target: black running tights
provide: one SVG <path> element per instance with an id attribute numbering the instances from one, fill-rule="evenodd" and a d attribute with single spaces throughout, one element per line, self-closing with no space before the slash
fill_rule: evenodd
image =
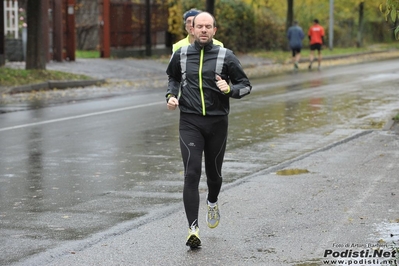
<path id="1" fill-rule="evenodd" d="M 183 198 L 184 206 L 189 226 L 194 225 L 198 225 L 198 217 L 200 196 L 199 195 L 199 185 L 202 167 L 202 156 L 204 153 L 205 169 L 207 179 L 208 193 L 208 200 L 211 202 L 216 202 L 222 185 L 222 167 L 226 146 L 228 123 L 228 116 L 203 116 L 192 114 L 181 113 L 179 128 L 181 153 L 184 165 L 184 179 Z"/>

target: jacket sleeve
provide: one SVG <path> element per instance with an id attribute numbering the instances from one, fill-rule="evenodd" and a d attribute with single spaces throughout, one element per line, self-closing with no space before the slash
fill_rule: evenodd
<path id="1" fill-rule="evenodd" d="M 177 50 L 177 51 L 173 53 L 170 60 L 166 70 L 166 74 L 168 75 L 168 85 L 165 97 L 168 98 L 168 95 L 171 94 L 177 97 L 179 93 L 181 80 L 181 76 L 180 55 L 180 49 Z"/>
<path id="2" fill-rule="evenodd" d="M 233 98 L 239 99 L 251 93 L 252 87 L 248 78 L 243 69 L 241 64 L 238 59 L 233 53 L 232 51 L 228 51 L 228 53 L 226 57 L 227 65 L 228 76 L 231 83 L 230 86 L 230 91 L 227 95 Z"/>

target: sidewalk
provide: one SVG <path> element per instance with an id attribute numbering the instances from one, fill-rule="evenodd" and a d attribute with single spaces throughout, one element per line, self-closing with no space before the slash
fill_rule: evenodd
<path id="1" fill-rule="evenodd" d="M 372 250 L 377 246 L 385 251 L 392 252 L 392 241 L 399 242 L 399 180 L 397 176 L 399 169 L 399 135 L 390 131 L 363 131 L 349 138 L 319 150 L 257 173 L 224 188 L 220 195 L 221 223 L 215 230 L 207 228 L 205 222 L 205 204 L 200 205 L 200 235 L 203 245 L 199 250 L 191 251 L 185 246 L 186 224 L 182 205 L 178 204 L 149 215 L 140 221 L 122 224 L 111 231 L 95 235 L 83 241 L 74 241 L 69 244 L 39 255 L 17 265 L 55 265 L 59 266 L 118 265 L 238 265 L 268 265 L 272 266 L 287 265 L 321 265 L 328 260 L 341 259 L 353 262 L 356 258 L 332 257 L 328 252 L 335 252 Z M 282 169 L 307 169 L 309 173 L 297 175 L 279 175 L 275 173 Z M 205 194 L 201 194 L 201 202 L 205 202 Z"/>
<path id="2" fill-rule="evenodd" d="M 11 93 L 29 92 L 35 90 L 56 89 L 64 89 L 100 85 L 106 82 L 125 82 L 143 84 L 148 87 L 152 82 L 164 83 L 167 78 L 166 73 L 167 62 L 159 60 L 145 59 L 134 59 L 130 58 L 122 59 L 106 59 L 102 58 L 92 59 L 83 59 L 79 58 L 75 61 L 69 62 L 51 62 L 46 65 L 46 70 L 54 70 L 77 74 L 83 74 L 93 78 L 89 80 L 51 81 L 39 84 L 34 84 L 9 88 L 5 87 L 0 87 L 0 94 Z M 243 54 L 238 56 L 239 59 L 250 79 L 262 78 L 292 72 L 292 64 L 277 64 L 268 59 L 251 56 Z M 361 62 L 381 60 L 392 58 L 399 58 L 399 50 L 392 50 L 383 52 L 361 53 L 357 54 L 323 57 L 322 67 L 327 68 L 341 65 L 361 63 Z M 26 67 L 24 62 L 8 62 L 5 67 L 22 68 Z M 299 65 L 300 71 L 307 71 L 308 61 L 307 57 L 302 59 Z"/>

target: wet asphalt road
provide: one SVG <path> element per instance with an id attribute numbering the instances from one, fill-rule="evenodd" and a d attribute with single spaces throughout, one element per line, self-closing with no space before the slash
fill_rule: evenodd
<path id="1" fill-rule="evenodd" d="M 17 102 L 25 106 L 24 111 L 11 112 L 0 115 L 1 154 L 0 173 L 0 199 L 1 237 L 0 264 L 7 265 L 71 242 L 82 241 L 102 232 L 122 234 L 136 221 L 158 219 L 181 204 L 182 172 L 177 137 L 178 112 L 167 112 L 163 95 L 164 89 L 155 88 L 147 91 L 142 90 L 107 98 L 102 95 L 93 100 L 78 100 L 86 92 L 78 91 L 62 104 L 43 97 L 32 101 Z M 229 184 L 263 170 L 367 130 L 380 130 L 398 107 L 397 82 L 399 67 L 397 60 L 337 68 L 254 81 L 253 93 L 248 97 L 238 101 L 233 101 L 230 119 L 230 135 L 224 168 L 225 184 Z M 201 183 L 201 189 L 205 192 L 205 183 Z"/>

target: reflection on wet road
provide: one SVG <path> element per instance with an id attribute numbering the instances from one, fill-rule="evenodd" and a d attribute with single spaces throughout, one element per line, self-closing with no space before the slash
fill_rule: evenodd
<path id="1" fill-rule="evenodd" d="M 151 93 L 34 109 L 0 115 L 0 144 L 2 156 L 0 164 L 0 241 L 4 243 L 0 249 L 0 264 L 7 264 L 57 246 L 69 240 L 83 239 L 126 221 L 132 221 L 173 203 L 181 203 L 183 175 L 177 136 L 178 112 L 167 112 L 161 92 Z M 364 130 L 381 129 L 398 103 L 397 88 L 398 64 L 392 63 L 390 72 L 380 68 L 383 73 L 350 69 L 340 73 L 341 69 L 299 74 L 255 81 L 252 95 L 240 100 L 232 100 L 229 135 L 223 175 L 225 184 L 230 183 L 254 173 L 320 148 Z M 11 128 L 22 124 L 33 124 L 25 127 Z M 206 189 L 204 177 L 200 188 Z M 3 103 L 2 108 L 13 108 Z M 140 108 L 126 108 L 129 106 L 140 106 Z M 112 113 L 105 110 L 118 109 Z M 368 69 L 376 66 L 361 66 Z M 159 100 L 155 105 L 150 102 Z"/>

